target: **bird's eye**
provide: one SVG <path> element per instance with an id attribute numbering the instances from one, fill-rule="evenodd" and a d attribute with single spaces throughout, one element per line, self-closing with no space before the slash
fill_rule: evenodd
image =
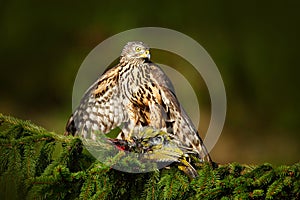
<path id="1" fill-rule="evenodd" d="M 136 52 L 140 52 L 141 51 L 141 47 L 136 47 L 135 50 Z"/>

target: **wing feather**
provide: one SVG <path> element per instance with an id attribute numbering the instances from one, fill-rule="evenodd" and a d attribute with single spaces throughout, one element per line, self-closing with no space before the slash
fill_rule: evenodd
<path id="1" fill-rule="evenodd" d="M 209 162 L 211 161 L 209 155 L 197 130 L 183 108 L 178 101 L 175 93 L 174 88 L 170 80 L 166 75 L 161 69 L 160 67 L 152 63 L 151 64 L 152 72 L 151 74 L 153 78 L 152 79 L 155 83 L 156 87 L 159 89 L 162 101 L 162 106 L 164 109 L 165 114 L 166 128 L 169 133 L 172 132 L 186 147 L 190 147 L 197 151 L 198 155 L 203 159 L 206 157 Z"/>
<path id="2" fill-rule="evenodd" d="M 103 133 L 107 133 L 112 129 L 116 127 L 121 125 L 124 121 L 126 117 L 121 104 L 120 97 L 120 93 L 118 83 L 120 66 L 116 66 L 106 72 L 87 90 L 82 99 L 79 105 L 70 118 L 67 124 L 66 129 L 66 134 L 79 135 L 85 138 L 95 138 L 94 132 L 99 131 Z"/>

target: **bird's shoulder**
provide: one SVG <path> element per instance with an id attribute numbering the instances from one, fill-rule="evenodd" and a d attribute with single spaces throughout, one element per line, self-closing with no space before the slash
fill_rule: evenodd
<path id="1" fill-rule="evenodd" d="M 93 90 L 92 92 L 96 97 L 99 96 L 103 95 L 107 90 L 115 86 L 117 86 L 119 78 L 119 76 L 120 66 L 118 65 L 106 71 L 94 84 Z"/>
<path id="2" fill-rule="evenodd" d="M 160 66 L 152 62 L 149 62 L 148 64 L 150 68 L 150 73 L 151 79 L 154 83 L 155 84 L 162 89 L 167 90 L 168 90 L 175 95 L 175 90 L 173 85 L 171 81 L 167 75 L 165 73 Z"/>

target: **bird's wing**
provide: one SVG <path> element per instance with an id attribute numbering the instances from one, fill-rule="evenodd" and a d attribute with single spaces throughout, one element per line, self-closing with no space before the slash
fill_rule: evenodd
<path id="1" fill-rule="evenodd" d="M 157 65 L 153 63 L 149 63 L 151 71 L 151 76 L 152 76 L 154 80 L 156 80 L 158 84 L 169 89 L 171 92 L 175 94 L 174 86 L 173 85 L 171 81 L 166 75 L 160 67 L 160 66 Z"/>
<path id="2" fill-rule="evenodd" d="M 120 93 L 118 84 L 119 74 L 119 70 L 120 68 L 119 65 L 107 71 L 87 90 L 82 99 L 79 105 L 70 118 L 67 124 L 66 129 L 66 134 L 79 135 L 85 138 L 95 138 L 95 131 L 98 131 L 102 133 L 107 133 L 112 129 L 116 127 L 121 125 L 124 121 L 126 117 L 123 111 L 122 106 L 120 102 Z"/>
<path id="3" fill-rule="evenodd" d="M 152 63 L 151 64 L 151 73 L 152 79 L 154 83 L 160 92 L 162 103 L 161 107 L 163 108 L 165 117 L 166 125 L 167 132 L 172 133 L 176 136 L 181 143 L 181 145 L 194 149 L 197 153 L 202 159 L 208 155 L 209 156 L 207 151 L 199 135 L 197 130 L 183 108 L 181 106 L 176 97 L 173 86 L 170 80 L 160 68 L 160 67 Z M 207 159 L 210 160 L 210 158 Z"/>

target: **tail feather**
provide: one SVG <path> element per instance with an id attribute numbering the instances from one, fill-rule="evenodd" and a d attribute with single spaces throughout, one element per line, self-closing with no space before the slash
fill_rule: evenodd
<path id="1" fill-rule="evenodd" d="M 72 114 L 69 119 L 66 125 L 65 131 L 64 135 L 72 135 L 74 136 L 76 132 L 77 128 L 76 130 L 75 123 L 73 118 L 73 114 Z"/>

